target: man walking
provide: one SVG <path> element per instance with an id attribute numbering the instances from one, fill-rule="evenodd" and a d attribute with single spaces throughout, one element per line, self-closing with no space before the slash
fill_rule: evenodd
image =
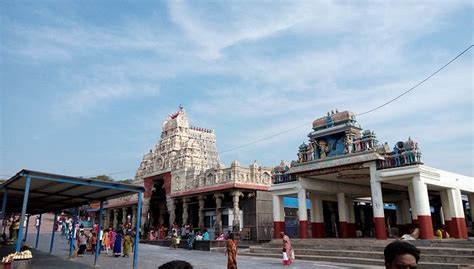
<path id="1" fill-rule="evenodd" d="M 407 242 L 403 241 L 394 241 L 386 246 L 384 250 L 385 265 L 386 269 L 413 269 L 417 268 L 418 262 L 420 258 L 420 251 L 413 245 Z"/>

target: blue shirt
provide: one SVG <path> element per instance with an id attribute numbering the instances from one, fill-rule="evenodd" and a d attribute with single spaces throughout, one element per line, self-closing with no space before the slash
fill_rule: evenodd
<path id="1" fill-rule="evenodd" d="M 206 231 L 203 235 L 203 240 L 210 240 L 209 235 L 208 231 L 207 233 Z"/>

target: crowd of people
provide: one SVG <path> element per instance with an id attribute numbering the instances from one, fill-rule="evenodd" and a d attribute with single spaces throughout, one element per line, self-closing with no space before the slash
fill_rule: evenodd
<path id="1" fill-rule="evenodd" d="M 133 249 L 134 238 L 136 233 L 134 229 L 131 228 L 131 224 L 120 225 L 118 229 L 110 228 L 104 228 L 99 230 L 99 226 L 96 222 L 90 229 L 86 229 L 82 223 L 78 221 L 74 221 L 71 217 L 62 214 L 58 219 L 56 224 L 58 229 L 61 231 L 61 235 L 66 236 L 68 240 L 72 241 L 76 256 L 81 257 L 86 253 L 95 254 L 98 248 L 98 254 L 104 253 L 106 256 L 123 257 L 129 257 Z"/>

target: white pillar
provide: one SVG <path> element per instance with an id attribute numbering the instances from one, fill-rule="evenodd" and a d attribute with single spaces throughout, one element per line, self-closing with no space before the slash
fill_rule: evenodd
<path id="1" fill-rule="evenodd" d="M 416 209 L 418 217 L 418 221 L 420 228 L 420 239 L 433 239 L 433 229 L 431 217 L 431 211 L 429 202 L 429 198 L 427 186 L 419 175 L 415 175 L 412 180 L 414 198 L 416 205 Z"/>
<path id="2" fill-rule="evenodd" d="M 233 193 L 232 191 L 233 201 L 233 225 L 233 230 L 238 231 L 240 231 L 240 214 L 239 201 L 240 197 L 242 194 L 242 192 L 238 191 L 234 191 Z"/>
<path id="3" fill-rule="evenodd" d="M 323 209 L 322 200 L 320 196 L 316 194 L 312 194 L 311 197 L 311 218 L 312 222 L 322 223 L 324 222 L 323 215 Z"/>
<path id="4" fill-rule="evenodd" d="M 376 169 L 376 165 L 374 161 L 368 164 L 370 172 L 370 176 L 371 196 L 373 213 L 375 230 L 377 240 L 378 239 L 385 239 L 387 238 L 385 226 L 384 206 L 383 201 L 382 190 L 380 181 Z"/>
<path id="5" fill-rule="evenodd" d="M 298 192 L 298 213 L 299 221 L 307 221 L 307 213 L 306 194 L 306 190 L 302 188 Z"/>
<path id="6" fill-rule="evenodd" d="M 169 213 L 169 223 L 170 227 L 173 227 L 173 225 L 175 222 L 175 200 L 173 198 L 169 197 L 167 197 L 167 209 Z"/>
<path id="7" fill-rule="evenodd" d="M 442 207 L 441 207 L 443 215 L 443 220 L 445 225 L 449 226 L 453 216 L 446 189 L 444 189 L 440 191 L 440 196 Z M 448 231 L 449 232 L 450 227 L 447 227 Z"/>
<path id="8" fill-rule="evenodd" d="M 443 210 L 444 212 L 444 210 L 442 206 L 440 208 L 440 217 L 441 223 L 443 226 L 447 223 L 445 223 L 445 218 Z"/>
<path id="9" fill-rule="evenodd" d="M 413 186 L 410 182 L 408 185 L 409 203 L 410 201 L 411 215 L 412 223 L 416 223 L 418 220 L 418 216 L 416 203 L 415 196 L 413 189 Z"/>
<path id="10" fill-rule="evenodd" d="M 284 214 L 282 214 L 283 200 L 283 196 L 276 195 L 272 195 L 273 201 L 273 216 L 274 222 L 279 222 L 284 221 Z"/>
<path id="11" fill-rule="evenodd" d="M 339 218 L 339 222 L 347 222 L 348 220 L 348 216 L 346 208 L 346 205 L 345 194 L 341 192 L 337 193 L 338 208 Z"/>
<path id="12" fill-rule="evenodd" d="M 453 189 L 449 188 L 451 189 L 447 189 L 447 194 L 451 210 L 452 215 L 451 224 L 451 230 L 454 234 L 454 237 L 459 238 L 467 238 L 467 229 L 466 225 L 463 205 L 461 193 L 459 189 Z"/>
<path id="13" fill-rule="evenodd" d="M 222 199 L 224 195 L 221 193 L 215 193 L 214 195 L 216 207 L 216 224 L 215 231 L 216 236 L 219 236 L 222 231 L 222 209 L 221 211 L 222 203 Z"/>
<path id="14" fill-rule="evenodd" d="M 307 212 L 306 193 L 306 189 L 302 188 L 298 190 L 298 212 L 299 222 L 300 238 L 308 238 L 308 227 Z"/>
<path id="15" fill-rule="evenodd" d="M 116 229 L 118 228 L 118 209 L 113 209 L 113 228 Z"/>

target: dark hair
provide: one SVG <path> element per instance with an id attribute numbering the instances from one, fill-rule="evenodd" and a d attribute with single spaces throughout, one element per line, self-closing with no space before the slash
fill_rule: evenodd
<path id="1" fill-rule="evenodd" d="M 397 255 L 400 255 L 409 254 L 415 257 L 417 265 L 420 258 L 420 251 L 413 245 L 407 242 L 403 241 L 394 241 L 386 246 L 384 250 L 385 265 L 391 265 Z"/>
<path id="2" fill-rule="evenodd" d="M 160 269 L 193 269 L 193 266 L 188 262 L 180 260 L 173 260 L 175 261 L 171 261 L 164 264 L 157 268 Z"/>

